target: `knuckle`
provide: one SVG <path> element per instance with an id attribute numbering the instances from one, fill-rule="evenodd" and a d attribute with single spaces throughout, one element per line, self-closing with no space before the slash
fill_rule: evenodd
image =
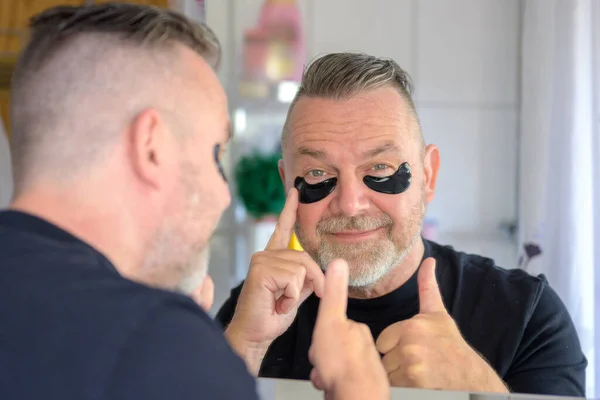
<path id="1" fill-rule="evenodd" d="M 263 260 L 265 253 L 265 251 L 261 251 L 254 253 L 251 257 L 250 262 L 251 266 L 255 265 L 255 264 L 259 263 Z"/>
<path id="2" fill-rule="evenodd" d="M 424 365 L 420 364 L 409 365 L 406 369 L 405 377 L 408 382 L 414 385 L 419 386 L 423 380 L 425 373 L 425 369 Z"/>
<path id="3" fill-rule="evenodd" d="M 409 363 L 418 363 L 422 357 L 424 349 L 420 345 L 416 344 L 409 344 L 401 347 L 400 352 L 400 357 L 404 360 Z"/>
<path id="4" fill-rule="evenodd" d="M 417 316 L 409 320 L 405 321 L 405 324 L 403 324 L 403 333 L 409 335 L 420 335 L 424 330 L 426 325 L 426 321 L 425 321 Z"/>
<path id="5" fill-rule="evenodd" d="M 360 334 L 365 338 L 372 340 L 372 336 L 371 332 L 369 328 L 366 324 L 360 323 L 356 323 L 358 329 Z"/>

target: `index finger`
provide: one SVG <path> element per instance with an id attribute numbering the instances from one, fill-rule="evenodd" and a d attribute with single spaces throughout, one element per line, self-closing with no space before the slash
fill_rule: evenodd
<path id="1" fill-rule="evenodd" d="M 343 320 L 347 319 L 346 315 L 348 299 L 348 276 L 349 274 L 347 262 L 341 259 L 336 259 L 330 263 L 327 269 L 325 277 L 325 290 L 320 302 L 317 319 L 317 325 L 320 321 Z"/>
<path id="2" fill-rule="evenodd" d="M 298 207 L 298 194 L 297 189 L 292 188 L 288 193 L 284 207 L 280 215 L 274 231 L 265 249 L 267 250 L 286 249 L 287 248 L 292 236 L 296 220 L 296 215 Z"/>

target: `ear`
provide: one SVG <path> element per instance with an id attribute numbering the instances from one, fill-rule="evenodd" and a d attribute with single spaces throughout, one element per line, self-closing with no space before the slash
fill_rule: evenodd
<path id="1" fill-rule="evenodd" d="M 286 192 L 287 194 L 288 188 L 286 185 L 285 173 L 284 168 L 284 164 L 283 159 L 280 159 L 278 162 L 278 168 L 281 180 L 282 180 Z"/>
<path id="2" fill-rule="evenodd" d="M 435 145 L 431 144 L 426 147 L 425 151 L 424 168 L 426 184 L 426 195 L 427 203 L 431 202 L 434 198 L 437 179 L 438 174 L 440 165 L 440 157 L 438 148 Z"/>
<path id="3" fill-rule="evenodd" d="M 164 182 L 165 177 L 168 173 L 169 155 L 169 135 L 157 111 L 153 109 L 146 109 L 139 114 L 134 120 L 130 126 L 128 133 L 129 145 L 129 157 L 131 166 L 135 176 L 143 184 L 156 189 L 160 187 Z"/>

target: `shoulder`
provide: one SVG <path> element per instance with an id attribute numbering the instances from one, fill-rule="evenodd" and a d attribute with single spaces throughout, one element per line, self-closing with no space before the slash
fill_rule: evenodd
<path id="1" fill-rule="evenodd" d="M 499 297 L 512 300 L 521 308 L 527 306 L 522 302 L 526 301 L 530 307 L 535 306 L 543 291 L 549 285 L 544 275 L 534 276 L 521 269 L 507 269 L 497 265 L 493 259 L 479 255 L 456 251 L 450 246 L 444 246 L 428 240 L 427 245 L 430 249 L 430 253 L 436 260 L 438 264 L 438 279 L 445 290 L 452 292 L 456 291 L 455 295 L 461 294 L 462 290 L 468 289 L 468 293 L 485 293 L 485 297 Z"/>
<path id="2" fill-rule="evenodd" d="M 188 399 L 204 397 L 213 398 L 253 398 L 256 392 L 254 380 L 249 374 L 243 361 L 233 353 L 217 325 L 205 312 L 192 301 L 184 297 L 164 292 L 155 295 L 156 300 L 139 315 L 137 323 L 130 327 L 128 334 L 119 351 L 108 387 L 109 399 L 139 398 L 152 399 L 173 398 Z"/>

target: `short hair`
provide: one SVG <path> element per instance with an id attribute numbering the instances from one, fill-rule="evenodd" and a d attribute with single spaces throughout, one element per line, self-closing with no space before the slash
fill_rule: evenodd
<path id="1" fill-rule="evenodd" d="M 362 53 L 343 52 L 328 54 L 314 60 L 305 68 L 298 91 L 290 106 L 282 134 L 282 142 L 286 141 L 289 117 L 297 101 L 302 97 L 309 97 L 341 100 L 349 98 L 357 94 L 385 87 L 395 88 L 407 103 L 418 125 L 418 119 L 415 105 L 412 98 L 414 89 L 412 81 L 408 73 L 404 70 L 392 59 L 380 58 Z"/>
<path id="2" fill-rule="evenodd" d="M 126 101 L 127 96 L 143 98 L 143 90 L 148 92 L 161 83 L 155 72 L 165 75 L 175 63 L 176 52 L 182 45 L 196 52 L 215 70 L 218 66 L 221 54 L 220 45 L 214 33 L 205 25 L 193 22 L 175 11 L 156 7 L 123 3 L 104 3 L 88 5 L 52 7 L 31 18 L 29 41 L 19 57 L 11 81 L 11 146 L 15 192 L 42 169 L 53 169 L 62 157 L 73 156 L 83 163 L 89 162 L 89 156 L 101 147 L 95 140 L 106 142 L 108 138 L 98 138 L 98 131 L 108 126 L 99 119 L 118 118 L 106 109 L 110 102 Z M 63 174 L 77 167 L 74 161 L 70 163 L 62 162 Z M 80 149 L 66 154 L 64 148 L 73 143 Z M 87 103 L 86 115 L 76 115 L 83 110 L 79 103 Z M 88 138 L 80 130 L 88 130 Z M 64 153 L 53 157 L 52 152 Z M 149 84 L 148 78 L 157 81 Z"/>

